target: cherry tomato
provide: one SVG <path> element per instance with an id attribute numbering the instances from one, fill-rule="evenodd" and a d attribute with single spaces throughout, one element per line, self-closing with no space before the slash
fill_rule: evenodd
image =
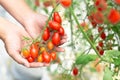
<path id="1" fill-rule="evenodd" d="M 63 27 L 60 27 L 59 32 L 60 35 L 63 36 L 64 36 L 64 31 Z"/>
<path id="2" fill-rule="evenodd" d="M 42 56 L 42 55 L 41 53 L 38 57 L 37 61 L 40 62 L 42 62 L 43 61 Z"/>
<path id="3" fill-rule="evenodd" d="M 57 46 L 58 45 L 60 44 L 60 36 L 58 32 L 55 32 L 52 37 L 52 43 Z"/>
<path id="4" fill-rule="evenodd" d="M 54 45 L 50 40 L 47 45 L 47 47 L 50 51 L 51 50 L 54 48 Z"/>
<path id="5" fill-rule="evenodd" d="M 100 47 L 103 47 L 103 42 L 102 41 L 98 41 L 100 42 L 98 43 Z"/>
<path id="6" fill-rule="evenodd" d="M 106 39 L 106 35 L 103 31 L 100 35 L 100 36 L 104 41 Z"/>
<path id="7" fill-rule="evenodd" d="M 103 27 L 98 27 L 98 31 L 99 33 L 103 31 Z"/>
<path id="8" fill-rule="evenodd" d="M 27 61 L 31 63 L 35 61 L 34 60 L 31 56 L 27 58 Z"/>
<path id="9" fill-rule="evenodd" d="M 44 41 L 47 41 L 48 40 L 50 36 L 50 32 L 48 28 L 47 27 L 42 36 L 42 37 Z"/>
<path id="10" fill-rule="evenodd" d="M 51 57 L 48 52 L 44 51 L 42 54 L 42 56 L 43 62 L 48 63 L 50 63 L 51 59 Z"/>
<path id="11" fill-rule="evenodd" d="M 57 30 L 59 30 L 61 26 L 58 22 L 54 21 L 49 21 L 49 25 L 51 29 L 59 31 Z"/>
<path id="12" fill-rule="evenodd" d="M 53 20 L 59 23 L 60 25 L 62 21 L 62 20 L 58 12 L 54 12 L 53 16 Z"/>
<path id="13" fill-rule="evenodd" d="M 43 5 L 46 7 L 48 7 L 52 5 L 51 1 L 46 1 L 42 3 L 44 4 Z"/>
<path id="14" fill-rule="evenodd" d="M 26 49 L 22 50 L 22 56 L 26 58 L 28 58 L 30 56 L 30 52 Z"/>
<path id="15" fill-rule="evenodd" d="M 120 0 L 114 0 L 115 3 L 119 5 L 120 5 Z"/>
<path id="16" fill-rule="evenodd" d="M 74 76 L 77 76 L 78 74 L 78 69 L 75 67 L 74 67 L 72 72 Z"/>
<path id="17" fill-rule="evenodd" d="M 120 14 L 118 10 L 116 9 L 111 9 L 109 15 L 108 13 L 108 18 L 109 22 L 111 22 L 113 24 L 117 24 L 120 20 Z"/>
<path id="18" fill-rule="evenodd" d="M 52 52 L 50 53 L 52 60 L 56 60 L 56 52 Z"/>
<path id="19" fill-rule="evenodd" d="M 99 49 L 99 54 L 102 55 L 104 54 L 104 50 L 102 48 L 100 51 Z"/>
<path id="20" fill-rule="evenodd" d="M 34 59 L 38 57 L 39 49 L 35 44 L 32 44 L 30 48 L 30 53 L 32 58 L 34 58 Z"/>
<path id="21" fill-rule="evenodd" d="M 35 6 L 40 6 L 40 4 L 39 0 L 35 0 Z"/>
<path id="22" fill-rule="evenodd" d="M 64 8 L 65 6 L 66 8 L 70 6 L 72 2 L 72 0 L 60 0 L 60 2 Z"/>

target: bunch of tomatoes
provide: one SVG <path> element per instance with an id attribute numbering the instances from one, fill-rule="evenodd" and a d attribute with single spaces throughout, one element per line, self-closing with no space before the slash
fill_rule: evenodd
<path id="1" fill-rule="evenodd" d="M 64 37 L 65 31 L 64 33 L 64 28 L 61 26 L 62 22 L 61 16 L 60 16 L 58 12 L 54 12 L 52 18 L 53 16 L 52 21 L 51 19 L 48 23 L 48 24 L 47 28 L 46 26 L 42 34 L 42 38 L 41 36 L 42 40 L 40 41 L 36 41 L 32 43 L 29 47 L 30 48 L 24 48 L 22 51 L 22 56 L 26 59 L 31 63 L 32 62 L 38 62 L 51 63 L 49 62 L 57 60 L 57 50 L 56 52 L 55 47 L 59 46 L 62 38 L 63 35 Z"/>

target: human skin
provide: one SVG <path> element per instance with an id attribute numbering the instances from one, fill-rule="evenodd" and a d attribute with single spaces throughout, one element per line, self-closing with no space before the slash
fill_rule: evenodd
<path id="1" fill-rule="evenodd" d="M 6 31 L 5 35 L 1 37 L 5 43 L 6 44 L 6 48 L 8 52 L 9 55 L 16 61 L 21 64 L 25 65 L 27 67 L 35 67 L 46 66 L 49 64 L 40 63 L 34 62 L 36 63 L 29 63 L 25 61 L 27 60 L 22 61 L 20 61 L 24 59 L 20 56 L 21 46 L 22 43 L 21 40 L 23 37 L 23 35 L 25 36 L 29 36 L 31 38 L 36 38 L 40 33 L 46 23 L 47 17 L 45 15 L 39 14 L 35 12 L 31 9 L 29 7 L 25 2 L 25 0 L 0 0 L 0 4 L 17 20 L 24 28 L 20 29 L 16 26 L 14 29 L 14 27 L 11 27 L 14 26 L 16 25 L 14 25 L 9 22 L 8 23 L 6 22 L 8 21 L 3 20 L 3 22 L 5 21 L 6 23 L 7 24 L 1 24 L 2 26 L 1 31 L 2 33 L 5 30 L 6 30 Z M 65 35 L 61 41 L 61 44 L 64 44 L 62 43 L 66 42 L 66 40 L 67 36 Z M 56 47 L 56 50 L 61 52 L 65 50 L 64 49 L 59 47 Z M 26 35 L 22 33 L 23 31 L 27 34 L 28 35 Z M 13 35 L 12 37 L 8 36 L 8 34 Z M 7 34 L 8 30 L 10 30 L 10 33 L 8 33 Z M 19 45 L 16 47 L 15 43 Z M 8 24 L 10 24 L 13 26 L 9 26 Z M 19 56 L 12 55 L 15 54 Z M 16 51 L 16 53 L 14 52 L 12 51 Z M 5 29 L 4 28 L 2 27 L 5 27 Z M 22 35 L 18 35 L 21 34 L 22 34 Z M 13 39 L 15 40 L 12 40 Z"/>

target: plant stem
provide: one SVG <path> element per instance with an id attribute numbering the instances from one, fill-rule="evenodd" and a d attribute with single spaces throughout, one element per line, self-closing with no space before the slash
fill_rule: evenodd
<path id="1" fill-rule="evenodd" d="M 84 36 L 91 46 L 99 57 L 103 60 L 99 53 L 98 52 L 96 48 L 93 44 L 92 42 L 87 35 L 83 30 L 81 26 L 80 27 L 79 22 L 76 16 L 75 15 L 74 11 L 73 13 L 71 6 L 70 8 L 71 12 L 75 20 L 75 21 L 77 24 L 79 28 L 79 32 L 80 30 Z"/>
<path id="2" fill-rule="evenodd" d="M 70 14 L 69 12 L 70 20 L 70 26 L 71 34 L 71 38 L 72 50 L 74 50 L 73 44 L 74 46 L 73 39 L 73 28 L 72 23 L 73 25 L 72 17 L 71 13 L 72 14 L 70 9 L 69 8 Z"/>

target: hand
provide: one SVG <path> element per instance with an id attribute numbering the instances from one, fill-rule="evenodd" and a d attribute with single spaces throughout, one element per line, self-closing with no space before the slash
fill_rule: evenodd
<path id="1" fill-rule="evenodd" d="M 25 18 L 25 20 L 24 24 L 25 22 L 24 26 L 26 30 L 32 38 L 36 38 L 41 32 L 46 23 L 46 22 L 48 18 L 44 15 L 36 13 L 31 14 L 33 15 L 29 15 L 29 18 L 28 16 L 26 20 Z M 65 43 L 67 38 L 66 34 L 62 37 L 61 44 L 61 45 Z M 63 52 L 65 50 L 63 48 L 57 47 L 56 46 L 56 50 L 60 52 Z"/>

